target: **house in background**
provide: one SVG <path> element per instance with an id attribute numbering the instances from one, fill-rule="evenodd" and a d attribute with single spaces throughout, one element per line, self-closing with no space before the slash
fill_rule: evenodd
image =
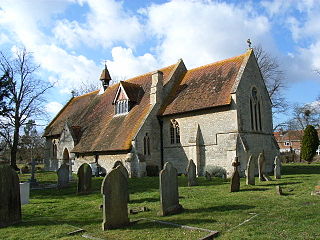
<path id="1" fill-rule="evenodd" d="M 48 170 L 56 170 L 62 162 L 68 163 L 73 172 L 83 163 L 96 162 L 108 172 L 113 166 L 116 161 L 122 161 L 127 169 L 131 177 L 145 176 L 148 169 L 162 169 L 165 162 L 171 162 L 177 169 L 179 173 L 185 173 L 189 159 L 193 159 L 197 166 L 197 175 L 204 175 L 206 165 L 222 166 L 230 174 L 233 168 L 231 164 L 238 155 L 241 171 L 244 172 L 250 155 L 256 158 L 261 151 L 265 153 L 267 171 L 271 171 L 274 159 L 279 152 L 272 130 L 272 121 L 271 102 L 252 49 L 250 49 L 242 55 L 189 70 L 187 70 L 182 59 L 173 65 L 108 86 L 111 78 L 107 68 L 103 70 L 100 79 L 103 85 L 101 89 L 84 95 L 72 98 L 45 129 L 45 133 L 47 148 L 46 166 Z"/>
<path id="2" fill-rule="evenodd" d="M 280 152 L 283 153 L 289 152 L 294 153 L 300 156 L 302 138 L 305 131 L 301 130 L 290 130 L 288 131 L 284 131 L 274 132 L 274 135 L 277 142 L 279 146 Z M 320 144 L 317 151 L 317 155 L 320 155 Z M 319 129 L 317 130 L 318 134 L 318 135 L 320 139 L 320 131 Z"/>

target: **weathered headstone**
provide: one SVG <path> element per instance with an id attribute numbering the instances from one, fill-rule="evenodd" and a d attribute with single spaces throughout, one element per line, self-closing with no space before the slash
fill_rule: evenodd
<path id="1" fill-rule="evenodd" d="M 69 180 L 69 166 L 67 164 L 63 163 L 60 167 L 57 172 L 58 178 L 58 182 L 57 184 L 58 188 L 64 188 L 68 186 Z"/>
<path id="2" fill-rule="evenodd" d="M 211 177 L 210 173 L 206 171 L 205 174 L 205 176 L 206 180 L 211 181 L 212 178 Z"/>
<path id="3" fill-rule="evenodd" d="M 190 159 L 187 168 L 188 187 L 189 186 L 195 186 L 199 184 L 197 184 L 196 175 L 196 165 L 194 163 L 192 159 Z"/>
<path id="4" fill-rule="evenodd" d="M 164 166 L 163 170 L 161 170 L 159 175 L 160 177 L 160 216 L 164 216 L 172 214 L 179 213 L 183 210 L 182 206 L 179 204 L 178 183 L 177 173 L 177 169 L 173 167 L 171 163 L 167 162 L 166 162 Z"/>
<path id="5" fill-rule="evenodd" d="M 281 160 L 279 156 L 276 156 L 274 162 L 274 175 L 275 179 L 281 179 Z"/>
<path id="6" fill-rule="evenodd" d="M 80 194 L 89 194 L 91 191 L 91 184 L 92 174 L 92 170 L 89 164 L 85 163 L 83 163 L 79 168 L 77 173 L 78 177 L 77 193 Z"/>
<path id="7" fill-rule="evenodd" d="M 252 155 L 250 155 L 247 165 L 246 174 L 246 184 L 249 185 L 255 185 L 255 162 Z"/>
<path id="8" fill-rule="evenodd" d="M 121 161 L 116 161 L 114 164 L 113 169 L 118 168 L 116 167 L 120 166 L 120 170 L 126 178 L 127 179 L 129 178 L 129 174 L 126 168 Z"/>
<path id="9" fill-rule="evenodd" d="M 276 193 L 279 195 L 283 195 L 282 187 L 279 185 L 277 185 L 276 188 Z"/>
<path id="10" fill-rule="evenodd" d="M 235 161 L 232 164 L 232 165 L 234 168 L 234 170 L 231 177 L 231 192 L 238 192 L 240 189 L 240 177 L 238 169 L 238 167 L 240 164 L 239 160 L 238 162 L 238 157 L 235 157 Z"/>
<path id="11" fill-rule="evenodd" d="M 31 177 L 29 181 L 31 186 L 37 186 L 38 184 L 38 183 L 35 177 L 36 167 L 36 163 L 34 159 L 33 158 L 30 164 L 31 164 Z"/>
<path id="12" fill-rule="evenodd" d="M 19 178 L 16 172 L 7 164 L 3 162 L 0 162 L 0 227 L 4 227 L 12 225 L 21 222 L 21 212 L 20 191 Z"/>
<path id="13" fill-rule="evenodd" d="M 116 161 L 114 164 L 113 169 L 117 168 L 118 166 L 119 168 L 119 169 L 126 179 L 128 182 L 129 180 L 129 174 L 126 168 L 121 161 Z M 128 192 L 128 203 L 130 198 L 129 195 L 129 190 Z"/>
<path id="14" fill-rule="evenodd" d="M 258 159 L 259 176 L 259 180 L 262 181 L 271 181 L 271 179 L 265 172 L 265 159 L 264 154 L 263 152 L 259 154 Z"/>
<path id="15" fill-rule="evenodd" d="M 128 198 L 127 200 L 128 192 L 128 181 L 120 170 L 120 166 L 116 168 L 111 170 L 108 175 L 106 175 L 102 183 L 101 190 L 102 195 L 103 193 L 103 219 L 102 228 L 103 230 L 119 228 L 125 226 L 129 224 L 128 211 Z"/>

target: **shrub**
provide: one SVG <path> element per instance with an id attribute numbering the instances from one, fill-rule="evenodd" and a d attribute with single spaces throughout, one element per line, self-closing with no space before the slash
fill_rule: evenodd
<path id="1" fill-rule="evenodd" d="M 305 128 L 303 138 L 302 137 L 301 153 L 301 158 L 310 163 L 316 153 L 316 151 L 319 145 L 319 139 L 317 133 L 317 132 L 313 126 L 309 125 Z"/>
<path id="2" fill-rule="evenodd" d="M 156 165 L 150 165 L 146 166 L 147 177 L 148 176 L 150 177 L 157 176 L 159 175 L 159 167 Z"/>
<path id="3" fill-rule="evenodd" d="M 227 174 L 226 170 L 222 167 L 213 165 L 208 165 L 205 167 L 205 171 L 209 173 L 211 177 L 219 177 L 221 178 L 226 179 L 227 175 Z"/>

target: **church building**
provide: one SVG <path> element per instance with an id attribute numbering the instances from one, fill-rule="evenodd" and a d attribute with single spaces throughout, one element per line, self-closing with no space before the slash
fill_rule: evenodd
<path id="1" fill-rule="evenodd" d="M 240 170 L 243 174 L 250 155 L 256 158 L 260 152 L 264 152 L 266 163 L 266 170 L 271 172 L 274 158 L 279 152 L 278 146 L 273 135 L 271 103 L 266 87 L 261 75 L 253 50 L 249 49 L 242 55 L 188 70 L 181 59 L 175 64 L 115 84 L 109 85 L 111 78 L 106 67 L 101 74 L 102 89 L 72 98 L 63 108 L 45 129 L 47 152 L 45 163 L 47 170 L 56 170 L 64 162 L 68 163 L 75 173 L 82 163 L 97 163 L 109 173 L 116 161 L 121 161 L 127 169 L 131 177 L 141 177 L 152 171 L 157 171 L 161 170 L 165 162 L 171 162 L 177 169 L 179 173 L 185 173 L 188 162 L 192 158 L 197 167 L 197 173 L 200 177 L 204 174 L 206 166 L 210 165 L 223 167 L 229 176 L 233 168 L 231 164 L 237 155 L 240 159 Z"/>

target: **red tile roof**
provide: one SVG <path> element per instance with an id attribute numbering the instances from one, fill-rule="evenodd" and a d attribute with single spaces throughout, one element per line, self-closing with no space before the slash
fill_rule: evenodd
<path id="1" fill-rule="evenodd" d="M 181 113 L 215 107 L 227 105 L 231 104 L 231 93 L 237 77 L 240 68 L 246 56 L 252 52 L 250 51 L 246 52 L 246 53 L 236 57 L 217 62 L 193 69 L 187 71 L 187 72 L 178 84 L 174 88 L 159 113 L 161 115 L 168 115 Z"/>
<path id="2" fill-rule="evenodd" d="M 152 72 L 127 80 L 123 82 L 126 90 L 132 99 L 137 97 L 132 91 L 138 87 L 141 88 L 141 96 L 137 103 L 133 107 L 128 114 L 115 116 L 115 107 L 112 103 L 120 83 L 109 86 L 103 94 L 97 95 L 98 91 L 93 92 L 71 99 L 68 104 L 64 107 L 53 121 L 46 128 L 44 136 L 47 137 L 60 134 L 67 120 L 69 126 L 76 126 L 81 128 L 81 137 L 79 142 L 72 151 L 80 153 L 91 152 L 129 150 L 131 147 L 131 141 L 137 132 L 150 108 L 150 96 L 151 78 Z M 164 73 L 165 80 L 170 74 L 175 64 L 159 70 Z"/>

